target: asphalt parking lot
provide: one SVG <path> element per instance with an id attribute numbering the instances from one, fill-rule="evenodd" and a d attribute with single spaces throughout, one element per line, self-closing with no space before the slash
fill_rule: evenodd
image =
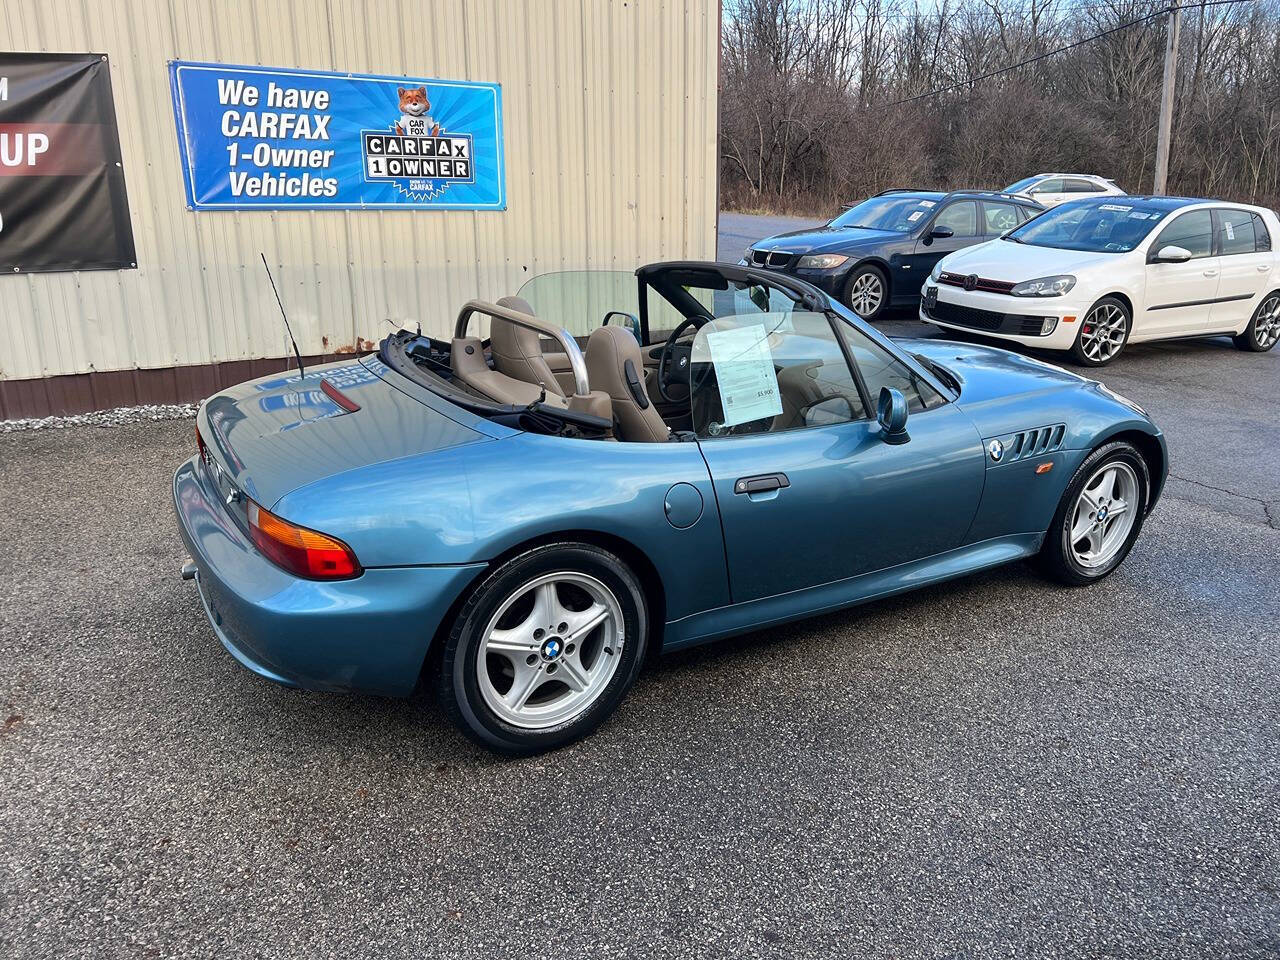
<path id="1" fill-rule="evenodd" d="M 670 656 L 645 675 L 615 718 L 592 739 L 555 754 L 512 763 L 475 749 L 448 726 L 426 693 L 402 701 L 303 693 L 276 687 L 243 670 L 219 646 L 178 566 L 183 558 L 169 501 L 168 477 L 193 446 L 190 421 L 0 434 L 0 957 L 488 957 L 529 956 L 788 957 L 1276 957 L 1280 942 L 1280 354 L 1246 355 L 1223 340 L 1135 347 L 1100 377 L 1150 410 L 1168 435 L 1174 477 L 1129 560 L 1103 586 L 1068 591 L 1017 565 L 835 615 Z M 775 230 L 772 222 L 732 217 L 722 227 L 734 245 Z M 884 324 L 896 336 L 924 331 L 909 315 Z"/>

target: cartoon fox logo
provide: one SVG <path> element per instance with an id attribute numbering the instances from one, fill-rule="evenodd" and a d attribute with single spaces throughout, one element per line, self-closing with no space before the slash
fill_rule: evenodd
<path id="1" fill-rule="evenodd" d="M 395 126 L 395 132 L 402 135 L 425 136 L 434 136 L 439 135 L 441 128 L 428 113 L 430 105 L 425 86 L 414 88 L 406 88 L 398 87 L 400 117 Z"/>

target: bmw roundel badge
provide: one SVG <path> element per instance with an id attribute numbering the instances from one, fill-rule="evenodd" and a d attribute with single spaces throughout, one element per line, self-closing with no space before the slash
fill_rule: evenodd
<path id="1" fill-rule="evenodd" d="M 1002 442 L 998 439 L 992 439 L 987 446 L 988 452 L 993 462 L 1000 462 L 1003 456 L 1004 448 Z"/>
<path id="2" fill-rule="evenodd" d="M 556 637 L 552 637 L 545 642 L 542 649 L 542 654 L 545 659 L 549 660 L 553 660 L 557 658 L 561 652 L 561 641 Z"/>

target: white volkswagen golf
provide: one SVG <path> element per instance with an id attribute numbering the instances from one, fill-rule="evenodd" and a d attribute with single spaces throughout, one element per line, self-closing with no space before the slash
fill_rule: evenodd
<path id="1" fill-rule="evenodd" d="M 1230 334 L 1241 350 L 1269 351 L 1280 338 L 1280 269 L 1272 238 L 1280 238 L 1280 222 L 1273 211 L 1264 208 L 1200 199 L 1125 196 L 1082 200 L 1051 209 L 996 239 L 957 251 L 939 260 L 924 286 L 920 319 L 945 328 L 966 330 L 1039 348 L 1070 351 L 1083 366 L 1101 366 L 1116 358 L 1128 342 Z"/>

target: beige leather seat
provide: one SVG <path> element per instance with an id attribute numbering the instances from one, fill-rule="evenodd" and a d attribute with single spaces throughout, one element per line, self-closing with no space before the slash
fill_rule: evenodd
<path id="1" fill-rule="evenodd" d="M 649 399 L 644 386 L 644 368 L 640 345 L 630 331 L 618 326 L 603 326 L 593 331 L 588 340 L 585 357 L 589 382 L 593 391 L 602 391 L 610 397 L 614 416 L 618 424 L 619 439 L 631 442 L 662 442 L 669 439 L 669 429 Z"/>
<path id="2" fill-rule="evenodd" d="M 532 385 L 545 387 L 548 396 L 564 396 L 564 392 L 543 356 L 539 333 L 535 330 L 519 326 L 500 317 L 492 317 L 490 329 L 490 351 L 496 372 Z M 524 298 L 509 296 L 498 300 L 497 305 L 533 316 L 532 306 Z"/>

